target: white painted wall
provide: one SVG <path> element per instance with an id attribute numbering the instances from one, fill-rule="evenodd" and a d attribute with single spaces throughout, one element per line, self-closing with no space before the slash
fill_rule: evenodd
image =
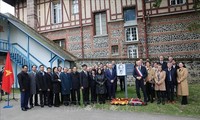
<path id="1" fill-rule="evenodd" d="M 0 39 L 7 40 L 8 38 L 8 27 L 7 20 L 2 18 L 0 18 L 0 26 L 3 26 L 3 31 L 5 32 L 0 32 Z"/>

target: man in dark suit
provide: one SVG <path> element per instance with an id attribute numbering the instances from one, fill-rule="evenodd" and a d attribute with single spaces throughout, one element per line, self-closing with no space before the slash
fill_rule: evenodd
<path id="1" fill-rule="evenodd" d="M 170 63 L 167 63 L 168 68 L 166 70 L 165 68 L 166 74 L 166 78 L 165 83 L 166 81 L 166 86 L 167 96 L 168 102 L 174 103 L 174 89 L 176 82 L 176 77 L 177 77 L 176 73 L 176 69 L 172 68 L 172 63 L 168 62 Z"/>
<path id="2" fill-rule="evenodd" d="M 36 83 L 35 78 L 37 70 L 37 66 L 35 65 L 32 66 L 32 71 L 28 73 L 30 78 L 31 85 L 30 86 L 30 96 L 29 103 L 31 108 L 35 107 L 34 106 L 35 103 L 35 106 L 38 106 L 38 96 L 36 87 Z M 34 105 L 33 102 L 33 96 L 34 98 Z"/>
<path id="3" fill-rule="evenodd" d="M 115 98 L 116 88 L 116 76 L 117 78 L 116 72 L 111 63 L 110 65 L 109 63 L 108 68 L 105 72 L 105 75 L 107 79 L 108 92 L 108 96 L 110 100 L 113 98 Z"/>
<path id="4" fill-rule="evenodd" d="M 174 58 L 172 61 L 172 68 L 175 69 L 176 74 L 175 83 L 175 89 L 174 93 L 177 98 L 178 96 L 177 94 L 178 88 L 177 75 L 177 71 L 179 68 L 180 67 L 176 64 L 176 60 Z"/>
<path id="5" fill-rule="evenodd" d="M 45 73 L 44 70 L 44 65 L 40 65 L 39 67 L 40 71 L 36 73 L 36 81 L 37 87 L 40 97 L 40 103 L 41 107 L 45 107 L 44 106 L 46 99 L 45 99 L 47 88 L 46 71 Z"/>
<path id="6" fill-rule="evenodd" d="M 46 97 L 47 99 L 47 103 L 49 107 L 52 107 L 53 103 L 53 91 L 52 78 L 53 80 L 52 75 L 52 70 L 49 66 L 47 69 L 46 77 L 47 89 Z"/>
<path id="7" fill-rule="evenodd" d="M 76 105 L 76 104 L 80 105 L 80 75 L 78 71 L 77 73 L 77 68 L 75 67 L 73 67 L 73 70 L 71 74 L 72 78 L 72 89 L 71 93 L 72 91 L 71 96 L 72 100 L 72 104 Z"/>
<path id="8" fill-rule="evenodd" d="M 145 67 L 141 65 L 143 64 L 141 62 L 139 59 L 137 62 L 136 60 L 136 65 L 134 70 L 133 72 L 133 76 L 136 80 L 135 79 L 136 90 L 137 96 L 140 100 L 141 98 L 140 91 L 140 87 L 143 93 L 144 99 L 145 104 L 147 104 L 147 96 L 144 84 L 145 79 L 147 76 L 147 71 Z"/>
<path id="9" fill-rule="evenodd" d="M 0 92 L 1 96 L 0 101 L 2 100 L 2 96 L 4 95 L 4 91 L 1 89 L 2 87 L 2 80 L 4 71 L 4 67 L 3 66 L 1 72 L 0 70 Z"/>
<path id="10" fill-rule="evenodd" d="M 167 64 L 164 60 L 164 57 L 162 56 L 159 57 L 159 62 L 157 63 L 161 64 L 162 68 L 162 70 L 165 70 L 167 68 Z"/>
<path id="11" fill-rule="evenodd" d="M 83 70 L 81 71 L 80 76 L 80 81 L 83 97 L 83 104 L 85 105 L 90 104 L 89 101 L 89 87 L 90 79 L 89 74 L 87 70 L 87 65 L 85 64 L 83 64 L 82 67 Z"/>
<path id="12" fill-rule="evenodd" d="M 30 93 L 30 78 L 27 72 L 28 71 L 28 67 L 27 65 L 23 65 L 22 67 L 22 71 L 17 75 L 18 79 L 19 87 L 20 85 L 21 100 L 21 107 L 22 111 L 27 111 L 29 109 L 28 104 L 29 97 Z"/>
<path id="13" fill-rule="evenodd" d="M 70 95 L 72 87 L 72 82 L 71 84 L 72 78 L 71 80 L 71 75 L 72 74 L 68 73 L 68 68 L 64 67 L 63 70 L 64 71 L 60 74 L 61 84 L 61 91 L 63 98 L 63 104 L 66 106 L 70 105 Z"/>

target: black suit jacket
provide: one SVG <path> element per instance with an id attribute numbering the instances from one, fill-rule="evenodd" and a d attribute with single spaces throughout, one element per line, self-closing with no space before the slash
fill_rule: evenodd
<path id="1" fill-rule="evenodd" d="M 172 83 L 175 84 L 176 84 L 177 80 L 177 74 L 176 69 L 172 68 L 171 69 L 171 75 Z M 165 69 L 166 75 L 165 83 L 166 82 L 167 84 L 170 80 L 170 75 L 169 77 L 170 73 L 169 70 L 167 69 L 169 68 Z"/>
<path id="2" fill-rule="evenodd" d="M 89 73 L 87 71 L 87 76 L 83 70 L 80 74 L 80 81 L 81 87 L 86 88 L 90 87 L 89 86 L 90 80 Z"/>
<path id="3" fill-rule="evenodd" d="M 35 76 L 36 82 L 36 83 L 38 90 L 41 89 L 42 91 L 46 91 L 47 89 L 47 83 L 46 72 L 44 72 L 44 76 L 41 71 L 40 71 L 36 73 L 36 78 Z"/>
<path id="4" fill-rule="evenodd" d="M 25 89 L 25 91 L 29 91 L 30 89 L 30 78 L 28 74 L 28 73 L 21 71 L 23 72 L 21 72 L 17 75 L 18 81 L 20 87 L 20 91 L 22 91 L 22 89 Z"/>
<path id="5" fill-rule="evenodd" d="M 162 61 L 164 62 L 162 63 L 161 64 L 159 60 L 158 64 L 159 62 L 162 66 L 162 70 L 168 69 L 167 68 L 167 62 Z"/>
<path id="6" fill-rule="evenodd" d="M 148 74 L 146 68 L 143 66 L 141 66 L 141 72 L 143 76 L 142 77 L 143 81 L 147 76 Z M 133 73 L 133 78 L 134 76 L 137 81 L 137 77 L 140 77 L 139 73 L 137 72 L 136 68 L 134 68 Z"/>
<path id="7" fill-rule="evenodd" d="M 52 72 L 51 74 L 47 73 L 46 72 L 46 77 L 47 89 L 48 89 L 52 90 L 53 89 L 52 84 Z"/>
<path id="8" fill-rule="evenodd" d="M 2 70 L 0 73 L 0 85 L 2 85 L 3 72 Z"/>
<path id="9" fill-rule="evenodd" d="M 56 73 L 53 73 L 52 81 L 53 87 L 53 92 L 54 94 L 62 92 L 61 91 L 61 82 L 58 81 L 59 77 Z"/>
<path id="10" fill-rule="evenodd" d="M 72 79 L 72 89 L 80 89 L 80 73 L 78 72 L 73 73 L 72 71 L 71 75 Z"/>

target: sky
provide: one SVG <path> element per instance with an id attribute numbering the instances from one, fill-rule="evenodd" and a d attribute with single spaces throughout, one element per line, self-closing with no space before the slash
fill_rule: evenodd
<path id="1" fill-rule="evenodd" d="M 0 8 L 1 13 L 9 13 L 13 15 L 14 15 L 14 7 L 13 7 L 6 3 L 1 0 L 0 1 L 1 2 L 0 5 L 1 5 Z"/>

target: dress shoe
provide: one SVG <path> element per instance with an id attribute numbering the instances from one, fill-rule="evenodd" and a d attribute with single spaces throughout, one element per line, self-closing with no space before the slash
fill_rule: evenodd
<path id="1" fill-rule="evenodd" d="M 34 106 L 32 105 L 30 105 L 30 108 L 34 108 Z"/>
<path id="2" fill-rule="evenodd" d="M 147 102 L 144 102 L 145 107 L 147 104 Z"/>
<path id="3" fill-rule="evenodd" d="M 157 104 L 160 104 L 162 102 L 158 101 L 157 100 Z"/>
<path id="4" fill-rule="evenodd" d="M 27 109 L 26 108 L 22 108 L 22 111 L 27 111 Z"/>
<path id="5" fill-rule="evenodd" d="M 25 107 L 26 110 L 32 109 L 29 107 Z"/>
<path id="6" fill-rule="evenodd" d="M 35 104 L 35 106 L 41 106 L 39 104 Z"/>
<path id="7" fill-rule="evenodd" d="M 49 103 L 48 107 L 52 107 L 51 103 L 50 105 Z"/>

